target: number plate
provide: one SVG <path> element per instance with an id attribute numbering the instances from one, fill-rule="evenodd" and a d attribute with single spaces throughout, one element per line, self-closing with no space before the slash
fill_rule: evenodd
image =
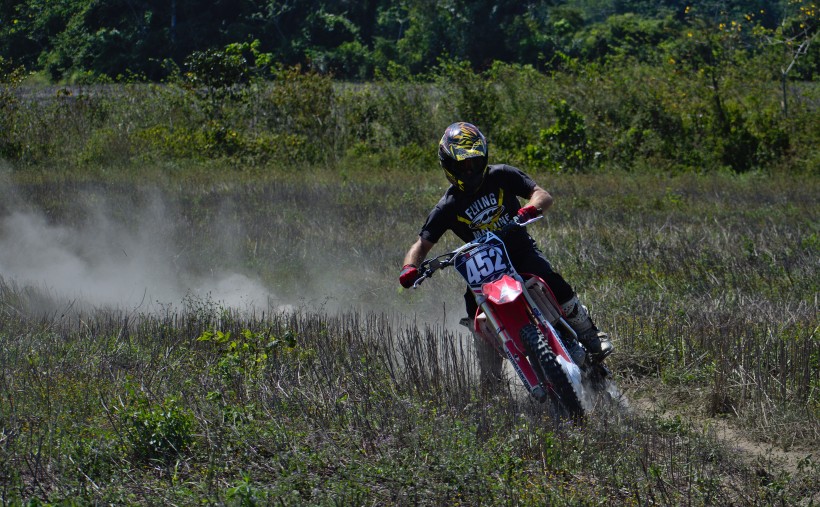
<path id="1" fill-rule="evenodd" d="M 503 243 L 498 237 L 490 233 L 485 242 L 457 256 L 454 261 L 454 267 L 473 289 L 480 289 L 483 284 L 496 280 L 504 274 L 513 272 L 512 266 Z"/>

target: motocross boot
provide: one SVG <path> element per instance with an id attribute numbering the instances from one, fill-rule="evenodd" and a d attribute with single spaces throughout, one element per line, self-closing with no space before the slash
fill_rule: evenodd
<path id="1" fill-rule="evenodd" d="M 599 330 L 593 326 L 593 327 L 583 334 L 579 335 L 578 339 L 590 353 L 592 359 L 597 362 L 601 362 L 614 351 L 614 347 L 609 339 L 607 334 Z"/>
<path id="2" fill-rule="evenodd" d="M 586 357 L 586 353 L 583 347 L 580 345 L 578 340 L 574 339 L 570 341 L 565 341 L 564 343 L 572 359 L 577 365 L 582 366 L 584 363 Z"/>
<path id="3" fill-rule="evenodd" d="M 579 341 L 582 343 L 595 362 L 600 362 L 613 352 L 614 348 L 606 333 L 599 331 L 590 317 L 586 307 L 579 302 L 577 296 L 573 296 L 573 298 L 561 305 L 565 315 L 566 320 L 576 333 Z"/>

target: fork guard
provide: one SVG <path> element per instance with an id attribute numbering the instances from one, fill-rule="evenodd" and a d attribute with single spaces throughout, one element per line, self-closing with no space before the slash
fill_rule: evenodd
<path id="1" fill-rule="evenodd" d="M 479 307 L 474 323 L 474 329 L 491 342 L 493 346 L 507 356 L 516 372 L 529 392 L 540 401 L 546 401 L 547 393 L 538 376 L 529 361 L 527 352 L 520 338 L 521 328 L 531 323 L 528 300 L 521 298 L 524 294 L 523 285 L 517 280 L 506 275 L 498 280 L 485 284 L 483 291 L 485 296 Z"/>

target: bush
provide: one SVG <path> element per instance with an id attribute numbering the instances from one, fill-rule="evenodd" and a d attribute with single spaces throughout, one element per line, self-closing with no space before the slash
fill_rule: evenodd
<path id="1" fill-rule="evenodd" d="M 471 70 L 468 62 L 459 62 L 453 63 L 443 62 L 435 72 L 440 76 L 438 80 L 439 86 L 444 90 L 449 102 L 451 103 L 458 120 L 472 123 L 484 131 L 491 132 L 499 125 L 502 115 L 499 106 L 499 97 L 493 79 L 482 73 L 475 73 Z M 446 125 L 441 127 L 442 132 Z"/>
<path id="2" fill-rule="evenodd" d="M 17 114 L 20 107 L 20 102 L 16 95 L 16 91 L 23 79 L 24 71 L 22 67 L 14 67 L 0 55 L 0 157 L 15 158 L 19 156 L 22 147 L 16 137 Z"/>
<path id="3" fill-rule="evenodd" d="M 152 404 L 145 396 L 140 396 L 122 411 L 121 418 L 124 429 L 125 437 L 135 458 L 145 461 L 157 460 L 170 461 L 186 451 L 193 441 L 193 434 L 194 418 L 191 412 L 181 407 L 177 399 L 173 397 L 166 397 L 160 404 Z"/>
<path id="4" fill-rule="evenodd" d="M 540 145 L 528 145 L 526 149 L 528 160 L 532 166 L 546 168 L 556 171 L 569 171 L 576 172 L 587 169 L 593 160 L 591 145 L 587 135 L 584 117 L 572 109 L 565 100 L 559 100 L 554 106 L 556 121 L 550 128 L 540 130 Z"/>

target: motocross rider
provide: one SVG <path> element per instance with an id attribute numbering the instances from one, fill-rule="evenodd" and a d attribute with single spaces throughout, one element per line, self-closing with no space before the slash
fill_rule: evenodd
<path id="1" fill-rule="evenodd" d="M 488 148 L 486 138 L 475 125 L 464 122 L 456 122 L 447 127 L 439 143 L 438 158 L 447 178 L 451 185 L 430 213 L 420 231 L 418 240 L 408 249 L 399 277 L 402 287 L 410 288 L 421 275 L 418 267 L 435 244 L 447 230 L 452 230 L 462 241 L 469 242 L 488 231 L 498 231 L 517 215 L 522 222 L 536 217 L 553 205 L 553 197 L 520 169 L 504 164 L 488 165 Z M 563 310 L 566 319 L 593 360 L 601 361 L 614 350 L 606 334 L 598 330 L 571 286 L 557 273 L 524 228 L 513 228 L 505 238 L 506 249 L 516 270 L 521 273 L 532 273 L 542 278 L 552 291 Z M 477 342 L 482 376 L 500 377 L 502 358 L 479 338 Z M 468 287 L 465 297 L 468 319 L 461 322 L 468 324 L 475 315 L 478 305 Z M 529 199 L 526 206 L 521 207 L 518 197 Z"/>

